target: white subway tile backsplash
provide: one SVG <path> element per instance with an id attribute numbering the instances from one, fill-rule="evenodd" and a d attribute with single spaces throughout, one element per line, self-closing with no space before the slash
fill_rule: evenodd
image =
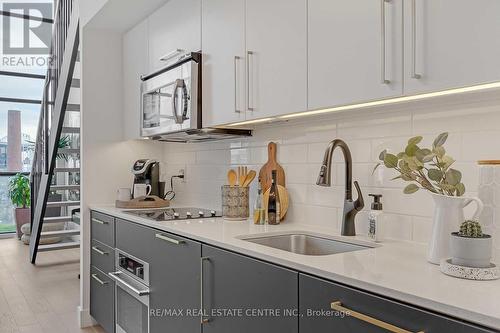
<path id="1" fill-rule="evenodd" d="M 403 195 L 402 188 L 407 184 L 400 180 L 390 180 L 398 173 L 382 167 L 372 174 L 380 152 L 385 149 L 394 153 L 401 151 L 405 148 L 408 138 L 420 134 L 425 138 L 420 146 L 430 146 L 437 135 L 445 131 L 451 133 L 445 145 L 448 153 L 456 159 L 454 167 L 462 172 L 468 196 L 477 195 L 479 175 L 478 159 L 500 159 L 500 104 L 498 98 L 460 105 L 458 99 L 454 104 L 419 107 L 413 105 L 411 110 L 401 111 L 402 108 L 376 113 L 370 111 L 345 113 L 314 120 L 301 119 L 256 127 L 253 137 L 234 140 L 191 144 L 167 144 L 162 147 L 164 157 L 161 164 L 162 180 L 167 181 L 182 168 L 186 169 L 186 182 L 173 180 L 177 194 L 173 205 L 199 205 L 203 207 L 221 209 L 220 186 L 226 182 L 227 170 L 244 164 L 258 172 L 267 159 L 267 143 L 273 141 L 278 143 L 278 161 L 285 169 L 287 186 L 290 196 L 290 206 L 285 223 L 299 223 L 339 229 L 344 199 L 345 168 L 344 159 L 339 149 L 333 155 L 332 188 L 319 187 L 315 184 L 326 147 L 332 139 L 341 138 L 349 144 L 353 160 L 353 179 L 360 183 L 365 199 L 365 209 L 357 215 L 356 226 L 358 234 L 366 234 L 368 229 L 367 216 L 371 201 L 368 193 L 382 193 L 387 222 L 385 227 L 388 237 L 426 243 L 430 237 L 434 205 L 431 195 L 423 190 L 411 195 Z M 500 249 L 500 212 L 490 212 L 495 218 L 484 228 L 493 234 L 495 247 Z M 251 207 L 255 199 L 257 184 L 255 180 L 251 188 Z M 473 213 L 474 204 L 466 209 L 466 217 Z M 500 198 L 500 189 L 496 189 L 496 198 Z"/>
<path id="2" fill-rule="evenodd" d="M 307 163 L 307 145 L 303 144 L 298 145 L 283 145 L 277 148 L 277 157 L 280 162 L 284 164 L 299 163 Z"/>

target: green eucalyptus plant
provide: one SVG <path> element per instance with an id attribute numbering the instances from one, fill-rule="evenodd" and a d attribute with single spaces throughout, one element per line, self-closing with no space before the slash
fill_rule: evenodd
<path id="1" fill-rule="evenodd" d="M 410 182 L 404 189 L 404 193 L 409 194 L 415 193 L 420 189 L 425 189 L 433 193 L 451 196 L 462 196 L 465 192 L 465 186 L 462 182 L 462 176 L 461 172 L 455 169 L 451 168 L 455 161 L 452 157 L 446 154 L 446 150 L 443 146 L 448 138 L 448 133 L 441 133 L 434 141 L 431 148 L 423 148 L 419 146 L 422 140 L 422 136 L 417 136 L 409 139 L 405 150 L 395 155 L 387 152 L 387 150 L 382 151 L 379 156 L 380 162 L 375 166 L 374 171 L 382 165 L 389 169 L 393 169 L 400 174 L 392 179 L 400 179 Z"/>
<path id="2" fill-rule="evenodd" d="M 31 203 L 30 188 L 30 182 L 28 177 L 22 174 L 18 173 L 9 180 L 9 196 L 12 202 L 16 207 L 21 208 L 25 208 L 29 207 Z"/>

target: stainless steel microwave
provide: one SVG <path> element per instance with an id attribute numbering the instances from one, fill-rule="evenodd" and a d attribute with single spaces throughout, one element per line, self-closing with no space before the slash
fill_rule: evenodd
<path id="1" fill-rule="evenodd" d="M 186 142 L 216 140 L 241 136 L 250 136 L 252 131 L 237 129 L 204 128 L 202 120 L 202 86 L 201 82 L 202 72 L 202 53 L 181 53 L 174 62 L 150 74 L 141 76 L 141 116 L 140 120 L 141 128 L 141 136 L 157 140 L 175 142 Z"/>
<path id="2" fill-rule="evenodd" d="M 175 132 L 196 128 L 201 128 L 201 120 L 198 116 L 198 110 L 201 110 L 201 53 L 190 53 L 181 57 L 175 62 L 157 71 L 147 75 L 142 76 L 141 93 L 141 136 L 146 137 L 153 137 Z"/>

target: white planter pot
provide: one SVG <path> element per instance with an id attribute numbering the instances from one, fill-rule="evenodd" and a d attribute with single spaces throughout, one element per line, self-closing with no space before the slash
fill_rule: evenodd
<path id="1" fill-rule="evenodd" d="M 471 219 L 477 220 L 483 209 L 483 203 L 479 198 L 473 197 L 458 197 L 448 196 L 431 193 L 435 203 L 435 206 L 431 239 L 430 239 L 427 259 L 431 263 L 439 265 L 441 260 L 442 259 L 449 258 L 449 249 L 450 235 L 453 231 L 458 230 L 459 225 L 465 221 L 464 212 L 464 208 L 472 202 L 476 202 L 477 208 Z"/>
<path id="2" fill-rule="evenodd" d="M 457 232 L 453 232 L 450 237 L 450 252 L 452 264 L 468 267 L 481 268 L 486 268 L 490 266 L 492 251 L 492 237 L 489 235 L 484 235 L 480 238 L 476 238 L 459 236 Z"/>

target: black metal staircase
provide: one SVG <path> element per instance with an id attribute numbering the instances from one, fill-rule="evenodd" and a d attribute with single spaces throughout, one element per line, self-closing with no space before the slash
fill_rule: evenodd
<path id="1" fill-rule="evenodd" d="M 79 79 L 74 79 L 74 69 L 78 58 L 79 38 L 79 8 L 77 0 L 58 0 L 55 6 L 55 15 L 50 52 L 52 62 L 47 71 L 42 101 L 32 169 L 30 177 L 31 181 L 32 211 L 30 247 L 30 262 L 35 263 L 38 251 L 46 251 L 71 248 L 79 246 L 79 242 L 65 242 L 46 245 L 40 245 L 40 238 L 59 237 L 69 237 L 79 234 L 78 230 L 71 229 L 67 230 L 43 231 L 44 224 L 70 222 L 71 215 L 50 217 L 46 217 L 47 208 L 79 207 L 79 201 L 75 200 L 52 201 L 48 202 L 50 192 L 61 191 L 79 191 L 79 185 L 67 184 L 54 184 L 58 173 L 80 172 L 78 167 L 56 166 L 57 154 L 79 154 L 79 148 L 59 148 L 61 134 L 72 134 L 79 133 L 79 127 L 64 127 L 66 112 L 78 112 L 80 108 L 79 104 L 67 103 L 71 88 L 79 88 Z"/>

